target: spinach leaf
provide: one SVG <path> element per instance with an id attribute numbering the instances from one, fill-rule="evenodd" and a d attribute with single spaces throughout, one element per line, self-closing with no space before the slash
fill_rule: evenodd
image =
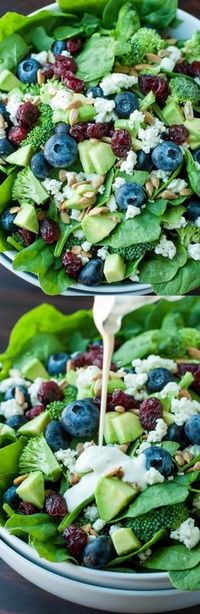
<path id="1" fill-rule="evenodd" d="M 75 221 L 76 220 L 71 220 L 70 224 L 67 225 L 61 222 L 59 225 L 60 225 L 60 237 L 57 242 L 54 251 L 54 257 L 58 259 L 61 255 L 67 240 L 72 233 L 73 232 L 81 227 L 81 224 Z"/>
<path id="2" fill-rule="evenodd" d="M 44 243 L 43 239 L 39 238 L 32 244 L 28 247 L 19 252 L 15 258 L 13 265 L 14 270 L 25 271 L 35 274 L 45 275 L 45 274 L 53 263 L 54 259 L 53 252 L 53 246 L 49 246 Z"/>
<path id="3" fill-rule="evenodd" d="M 29 52 L 29 48 L 27 44 L 23 38 L 18 34 L 12 34 L 0 42 L 0 73 L 4 69 L 13 70 L 11 69 L 16 68 L 19 63 Z"/>
<path id="4" fill-rule="evenodd" d="M 165 283 L 168 282 L 174 278 L 179 268 L 184 266 L 187 261 L 187 253 L 184 247 L 181 245 L 177 247 L 177 252 L 173 259 L 171 260 L 160 255 L 152 255 L 148 260 L 144 262 L 141 269 L 140 280 L 141 283 L 149 283 L 155 286 L 155 284 L 159 285 L 159 280 L 163 287 Z"/>
<path id="5" fill-rule="evenodd" d="M 139 29 L 140 25 L 140 20 L 137 12 L 133 8 L 131 2 L 126 2 L 122 6 L 119 12 L 116 27 L 115 33 L 118 46 L 118 51 L 115 55 L 120 55 L 120 44 L 125 45 L 130 42 L 130 47 L 126 49 L 125 53 L 129 53 L 131 46 L 131 38 L 135 32 Z"/>
<path id="6" fill-rule="evenodd" d="M 4 38 L 8 37 L 21 27 L 26 23 L 27 19 L 25 16 L 15 12 L 8 12 L 0 18 L 0 40 L 1 42 Z"/>
<path id="7" fill-rule="evenodd" d="M 56 535 L 57 531 L 57 522 L 51 518 L 48 514 L 44 513 L 36 513 L 36 514 L 29 516 L 22 515 L 18 514 L 14 514 L 6 521 L 5 527 L 10 533 L 16 535 L 20 535 L 27 534 L 34 538 L 34 537 L 41 542 L 45 542 L 52 537 Z"/>
<path id="8" fill-rule="evenodd" d="M 170 580 L 174 586 L 178 589 L 186 591 L 191 591 L 200 590 L 200 565 L 199 565 L 194 568 L 190 570 L 178 571 L 170 571 L 169 576 Z"/>
<path id="9" fill-rule="evenodd" d="M 108 200 L 110 196 L 113 182 L 114 172 L 114 170 L 115 169 L 111 168 L 106 177 L 106 179 L 104 183 L 104 186 L 105 188 L 103 193 L 99 195 L 97 204 L 101 206 L 105 204 Z"/>
<path id="10" fill-rule="evenodd" d="M 57 270 L 53 267 L 51 267 L 44 273 L 38 273 L 38 277 L 42 290 L 47 294 L 51 296 L 61 294 L 73 283 L 72 279 L 68 277 L 64 269 Z"/>
<path id="11" fill-rule="evenodd" d="M 164 571 L 181 570 L 185 570 L 190 569 L 194 567 L 200 563 L 200 547 L 190 550 L 187 549 L 184 545 L 180 544 L 181 545 L 173 545 L 166 547 L 161 547 L 155 551 L 151 557 L 144 562 L 143 566 L 149 569 L 160 570 Z"/>
<path id="12" fill-rule="evenodd" d="M 2 213 L 6 207 L 8 204 L 9 206 L 10 201 L 12 198 L 12 189 L 16 176 L 16 170 L 6 177 L 6 178 L 0 186 L 0 213 Z"/>
<path id="13" fill-rule="evenodd" d="M 173 21 L 176 17 L 177 10 L 178 4 L 177 0 L 136 0 L 137 8 L 143 24 L 152 26 L 160 29 L 168 27 Z"/>
<path id="14" fill-rule="evenodd" d="M 38 52 L 46 50 L 46 51 L 50 50 L 52 45 L 54 42 L 54 38 L 50 37 L 47 33 L 43 26 L 37 26 L 36 28 L 32 29 L 31 34 L 31 41 Z"/>
<path id="15" fill-rule="evenodd" d="M 103 16 L 102 18 L 104 27 L 109 29 L 115 27 L 117 20 L 119 11 L 124 3 L 125 0 L 109 0 L 107 1 L 103 12 Z"/>
<path id="16" fill-rule="evenodd" d="M 167 505 L 171 505 L 183 502 L 187 499 L 188 493 L 188 488 L 184 485 L 177 483 L 176 479 L 172 482 L 167 482 L 160 484 L 156 484 L 147 488 L 147 489 L 143 491 L 120 518 L 134 518 L 141 515 L 146 513 L 154 509 Z"/>
<path id="17" fill-rule="evenodd" d="M 146 171 L 141 171 L 133 170 L 133 173 L 130 175 L 123 171 L 117 171 L 116 173 L 116 177 L 121 177 L 125 179 L 127 181 L 125 182 L 131 183 L 135 182 L 136 183 L 143 186 L 145 183 L 149 175 L 150 174 Z"/>
<path id="18" fill-rule="evenodd" d="M 114 63 L 115 51 L 115 43 L 114 39 L 108 36 L 101 36 L 95 33 L 86 43 L 82 51 L 77 58 L 77 64 L 78 68 L 77 75 L 80 79 L 84 79 L 85 82 L 89 82 L 97 80 L 111 72 Z"/>
<path id="19" fill-rule="evenodd" d="M 197 169 L 195 161 L 190 151 L 189 150 L 185 150 L 186 163 L 186 167 L 188 175 L 189 182 L 192 189 L 199 197 L 200 195 L 200 174 L 199 169 Z"/>
<path id="20" fill-rule="evenodd" d="M 99 26 L 100 24 L 100 19 L 97 17 L 88 13 L 84 13 L 81 23 L 83 27 L 84 31 L 84 34 L 88 37 L 92 36 Z"/>
<path id="21" fill-rule="evenodd" d="M 162 215 L 162 221 L 168 224 L 174 224 L 178 223 L 180 219 L 185 211 L 185 207 L 181 206 L 176 206 L 178 207 L 169 207 L 167 211 Z"/>
<path id="22" fill-rule="evenodd" d="M 117 363 L 118 367 L 124 366 L 130 364 L 133 359 L 138 358 L 142 358 L 148 354 L 152 354 L 156 349 L 158 340 L 160 336 L 159 330 L 154 330 L 150 331 L 147 331 L 125 342 L 114 354 L 114 361 Z"/>
<path id="23" fill-rule="evenodd" d="M 160 447 L 165 449 L 166 450 L 173 456 L 175 455 L 177 451 L 180 447 L 181 446 L 177 443 L 173 441 L 169 441 L 167 440 L 160 443 Z"/>
<path id="24" fill-rule="evenodd" d="M 160 217 L 165 213 L 167 206 L 167 201 L 163 199 L 157 199 L 159 200 L 152 201 L 148 201 L 147 206 L 147 210 L 151 213 L 159 217 Z"/>
<path id="25" fill-rule="evenodd" d="M 18 468 L 18 462 L 24 445 L 22 441 L 19 440 L 6 446 L 0 450 L 0 490 L 4 490 L 11 484 L 14 477 L 16 476 Z"/>
<path id="26" fill-rule="evenodd" d="M 193 290 L 198 287 L 200 283 L 200 279 L 199 262 L 189 259 L 186 264 L 179 269 L 174 277 L 166 283 L 162 283 L 162 280 L 160 283 L 152 282 L 153 289 L 156 293 L 163 295 L 183 295 Z"/>
<path id="27" fill-rule="evenodd" d="M 62 533 L 69 525 L 73 523 L 80 514 L 85 507 L 94 500 L 94 496 L 92 495 L 86 499 L 70 513 L 66 515 L 59 525 L 58 530 Z"/>
<path id="28" fill-rule="evenodd" d="M 82 13 L 86 7 L 87 11 L 100 15 L 105 6 L 107 0 L 98 0 L 98 2 L 95 0 L 73 0 L 73 4 L 71 0 L 60 0 L 59 5 L 62 10 L 71 12 L 72 10 L 77 13 Z"/>
<path id="29" fill-rule="evenodd" d="M 156 543 L 166 537 L 166 530 L 162 529 L 155 533 L 155 534 L 151 540 L 142 546 L 138 549 L 131 553 L 120 557 L 118 557 L 110 562 L 107 567 L 114 567 L 128 560 L 130 560 L 141 552 L 145 551 L 150 548 Z"/>
<path id="30" fill-rule="evenodd" d="M 37 539 L 31 539 L 30 542 L 31 546 L 35 549 L 39 556 L 49 561 L 57 563 L 66 561 L 70 561 L 76 564 L 76 560 L 72 557 L 70 555 L 67 551 L 66 547 L 60 547 L 57 545 L 49 542 L 47 543 L 42 542 Z"/>
<path id="31" fill-rule="evenodd" d="M 135 260 L 128 263 L 126 269 L 125 277 L 123 278 L 128 278 L 134 274 L 136 274 L 137 269 L 138 271 L 138 266 L 141 261 L 143 258 L 143 256 L 141 256 L 141 257 Z"/>
<path id="32" fill-rule="evenodd" d="M 126 247 L 134 244 L 150 242 L 158 239 L 160 235 L 160 224 L 158 220 L 158 217 L 152 214 L 145 209 L 139 215 L 132 219 L 129 219 L 120 223 L 111 235 L 106 240 L 107 245 L 115 248 L 122 247 Z M 150 283 L 149 279 L 147 283 Z"/>
<path id="33" fill-rule="evenodd" d="M 80 35 L 83 34 L 84 30 L 83 26 L 81 25 L 74 26 L 72 25 L 63 25 L 65 26 L 60 26 L 55 29 L 53 33 L 56 40 L 64 40 L 72 38 Z"/>

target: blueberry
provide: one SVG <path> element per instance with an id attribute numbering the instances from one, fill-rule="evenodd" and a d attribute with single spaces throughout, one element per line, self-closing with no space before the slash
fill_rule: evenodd
<path id="1" fill-rule="evenodd" d="M 146 458 L 146 469 L 148 470 L 153 467 L 166 478 L 171 475 L 174 471 L 175 467 L 173 459 L 169 452 L 163 448 L 155 446 L 151 446 L 144 451 L 144 454 Z"/>
<path id="2" fill-rule="evenodd" d="M 27 422 L 27 421 L 24 415 L 16 415 L 11 417 L 6 420 L 6 425 L 14 429 L 14 430 L 18 430 L 21 426 Z"/>
<path id="3" fill-rule="evenodd" d="M 6 107 L 5 105 L 1 100 L 0 103 L 0 113 L 6 121 L 8 123 L 10 123 L 10 116 L 7 110 L 6 111 Z"/>
<path id="4" fill-rule="evenodd" d="M 40 68 L 41 68 L 41 64 L 36 60 L 35 59 L 30 57 L 22 61 L 18 66 L 17 71 L 17 75 L 21 82 L 26 83 L 36 83 L 37 81 L 37 73 Z"/>
<path id="5" fill-rule="evenodd" d="M 163 388 L 165 386 L 170 382 L 172 382 L 176 381 L 174 376 L 171 371 L 165 368 L 156 368 L 149 372 L 148 377 L 148 379 L 146 383 L 146 387 L 149 393 L 156 392 L 160 392 Z"/>
<path id="6" fill-rule="evenodd" d="M 55 129 L 55 134 L 68 134 L 69 132 L 69 130 L 70 126 L 64 122 L 60 122 L 56 124 Z"/>
<path id="7" fill-rule="evenodd" d="M 48 444 L 54 453 L 55 452 L 61 449 L 65 449 L 69 447 L 69 437 L 68 437 L 66 432 L 62 426 L 59 420 L 53 420 L 47 425 L 45 433 L 45 437 Z"/>
<path id="8" fill-rule="evenodd" d="M 96 406 L 90 398 L 86 398 L 88 399 L 74 401 L 67 406 L 64 410 L 61 417 L 61 422 L 64 428 L 70 435 L 78 437 L 89 437 L 97 432 L 99 423 L 99 411 Z"/>
<path id="9" fill-rule="evenodd" d="M 31 160 L 31 169 L 33 173 L 38 179 L 43 180 L 48 177 L 50 172 L 51 168 L 46 160 L 42 151 L 41 151 L 34 154 Z"/>
<path id="10" fill-rule="evenodd" d="M 176 442 L 180 444 L 180 448 L 183 449 L 188 445 L 189 445 L 189 441 L 187 437 L 186 436 L 184 426 L 178 426 L 177 424 L 173 423 L 168 428 L 167 434 L 166 436 L 167 440 Z"/>
<path id="11" fill-rule="evenodd" d="M 11 486 L 4 492 L 3 497 L 3 502 L 8 504 L 11 508 L 15 510 L 18 509 L 20 501 L 20 499 L 16 491 L 17 487 L 13 486 Z"/>
<path id="12" fill-rule="evenodd" d="M 149 172 L 153 169 L 153 165 L 151 157 L 151 154 L 148 154 L 144 152 L 141 150 L 140 149 L 137 153 L 137 163 L 135 167 L 136 170 L 142 170 L 149 171 Z"/>
<path id="13" fill-rule="evenodd" d="M 104 266 L 102 260 L 98 258 L 92 258 L 89 262 L 85 264 L 83 268 L 80 272 L 78 278 L 78 282 L 87 286 L 94 285 L 99 285 L 101 282 L 103 278 L 103 270 Z"/>
<path id="14" fill-rule="evenodd" d="M 78 150 L 76 141 L 72 137 L 63 133 L 61 134 L 56 134 L 50 137 L 46 143 L 44 149 L 44 155 L 47 161 L 52 167 L 59 168 L 65 168 L 70 166 L 76 161 L 77 157 Z"/>
<path id="15" fill-rule="evenodd" d="M 60 55 L 66 48 L 66 46 L 65 41 L 55 41 L 52 45 L 51 49 L 52 53 L 56 56 L 56 55 Z"/>
<path id="16" fill-rule="evenodd" d="M 92 86 L 87 89 L 87 94 L 92 94 L 93 98 L 104 97 L 104 94 L 102 88 L 99 86 Z"/>
<path id="17" fill-rule="evenodd" d="M 200 200 L 198 197 L 194 196 L 195 197 L 191 197 L 185 204 L 186 208 L 185 217 L 190 221 L 196 221 L 197 218 L 200 217 Z"/>
<path id="18" fill-rule="evenodd" d="M 15 398 L 16 390 L 18 390 L 23 394 L 26 404 L 27 402 L 27 407 L 26 409 L 31 406 L 30 396 L 29 396 L 27 388 L 21 385 L 17 385 L 19 386 L 12 386 L 6 390 L 4 397 L 4 401 L 7 401 Z"/>
<path id="19" fill-rule="evenodd" d="M 17 230 L 17 227 L 14 223 L 15 217 L 16 217 L 16 213 L 11 213 L 10 209 L 5 209 L 1 216 L 0 221 L 0 225 L 1 227 L 6 233 L 11 234 Z"/>
<path id="20" fill-rule="evenodd" d="M 13 153 L 15 149 L 13 145 L 10 141 L 5 138 L 1 138 L 3 139 L 0 139 L 0 157 L 6 157 Z"/>
<path id="21" fill-rule="evenodd" d="M 110 561 L 115 557 L 115 553 L 111 538 L 105 535 L 99 536 L 94 540 L 86 545 L 83 551 L 83 557 L 82 559 L 83 565 L 90 568 L 99 569 L 106 566 L 106 564 Z"/>
<path id="22" fill-rule="evenodd" d="M 185 427 L 185 431 L 186 435 L 191 443 L 195 444 L 200 445 L 200 414 L 196 414 L 192 416 L 186 421 Z"/>
<path id="23" fill-rule="evenodd" d="M 200 147 L 196 149 L 195 149 L 192 154 L 195 161 L 199 163 L 200 165 Z"/>
<path id="24" fill-rule="evenodd" d="M 130 183 L 126 182 L 117 189 L 116 194 L 116 201 L 118 205 L 119 210 L 127 210 L 128 206 L 132 205 L 136 207 L 141 207 L 145 200 L 145 193 L 143 187 L 135 183 Z"/>
<path id="25" fill-rule="evenodd" d="M 61 353 L 56 353 L 50 356 L 48 360 L 47 367 L 48 373 L 51 375 L 55 375 L 64 374 L 66 373 L 66 369 L 67 361 L 69 360 L 70 356 L 70 355 L 64 352 L 59 352 Z"/>
<path id="26" fill-rule="evenodd" d="M 139 108 L 139 103 L 138 99 L 136 95 L 130 91 L 125 91 L 127 92 L 120 93 L 115 96 L 115 111 L 118 117 L 121 118 L 125 118 L 123 119 L 129 118 L 131 113 L 137 109 Z"/>
<path id="27" fill-rule="evenodd" d="M 175 171 L 179 165 L 183 162 L 183 154 L 181 148 L 176 144 L 171 141 L 165 141 L 155 147 L 152 152 L 152 159 L 153 163 L 157 169 L 160 169 L 166 171 Z"/>

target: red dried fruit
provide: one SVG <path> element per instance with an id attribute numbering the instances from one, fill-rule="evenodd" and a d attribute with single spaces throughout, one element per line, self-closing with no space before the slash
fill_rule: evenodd
<path id="1" fill-rule="evenodd" d="M 155 95 L 156 99 L 160 104 L 164 104 L 169 94 L 169 87 L 167 81 L 163 78 L 151 75 L 143 75 L 141 76 L 140 76 L 138 81 L 139 87 L 141 91 L 144 95 L 147 95 L 152 90 Z"/>
<path id="2" fill-rule="evenodd" d="M 195 77 L 200 77 L 200 61 L 193 61 L 190 66 L 191 66 L 192 74 Z"/>
<path id="3" fill-rule="evenodd" d="M 125 158 L 131 148 L 131 136 L 129 132 L 124 129 L 120 129 L 115 131 L 112 137 L 111 146 L 113 151 L 117 157 L 121 158 Z"/>
<path id="4" fill-rule="evenodd" d="M 187 139 L 189 135 L 189 133 L 187 129 L 183 124 L 178 125 L 174 124 L 169 127 L 168 132 L 166 136 L 167 140 L 171 140 L 172 141 L 178 145 L 181 145 L 186 142 Z"/>
<path id="5" fill-rule="evenodd" d="M 28 246 L 32 244 L 35 240 L 36 238 L 36 234 L 26 229 L 19 229 L 19 231 L 18 231 L 20 235 L 23 239 L 25 245 Z"/>
<path id="6" fill-rule="evenodd" d="M 194 382 L 192 382 L 191 387 L 194 390 L 198 393 L 200 393 L 200 364 L 194 363 L 179 363 L 178 365 L 177 363 L 177 368 L 178 376 L 181 377 L 187 372 L 193 373 L 192 374 L 194 378 Z"/>
<path id="7" fill-rule="evenodd" d="M 68 550 L 71 555 L 72 556 L 79 561 L 80 561 L 83 550 L 86 545 L 88 541 L 88 537 L 86 532 L 81 528 L 78 527 L 74 525 L 71 525 L 67 528 L 66 528 L 63 534 L 66 544 Z"/>
<path id="8" fill-rule="evenodd" d="M 47 62 L 40 70 L 41 74 L 46 78 L 44 79 L 52 79 L 52 78 L 54 74 L 54 64 Z"/>
<path id="9" fill-rule="evenodd" d="M 51 492 L 51 493 L 47 495 L 45 502 L 45 509 L 48 515 L 52 516 L 53 517 L 63 518 L 67 513 L 67 506 L 64 497 L 54 492 Z"/>
<path id="10" fill-rule="evenodd" d="M 75 279 L 77 279 L 78 275 L 80 271 L 83 267 L 82 260 L 77 255 L 70 251 L 68 251 L 63 255 L 62 260 L 63 265 L 67 274 L 71 277 Z"/>
<path id="11" fill-rule="evenodd" d="M 41 404 L 45 406 L 49 404 L 54 401 L 59 401 L 63 399 L 64 397 L 63 393 L 61 389 L 56 382 L 52 381 L 48 381 L 42 383 L 37 394 L 37 397 Z"/>
<path id="12" fill-rule="evenodd" d="M 78 354 L 73 360 L 74 365 L 76 368 L 93 365 L 97 366 L 101 369 L 103 365 L 103 347 L 98 345 L 90 345 L 87 351 Z M 111 368 L 113 371 L 116 370 L 116 365 L 113 363 L 111 363 Z"/>
<path id="13" fill-rule="evenodd" d="M 174 71 L 178 73 L 183 74 L 190 76 L 192 76 L 192 69 L 191 67 L 192 65 L 185 62 L 178 62 L 175 67 L 174 70 Z"/>
<path id="14" fill-rule="evenodd" d="M 87 138 L 87 124 L 83 122 L 82 123 L 78 123 L 72 126 L 69 131 L 70 135 L 78 142 L 81 142 Z"/>
<path id="15" fill-rule="evenodd" d="M 68 40 L 66 45 L 67 49 L 72 55 L 76 53 L 81 49 L 82 45 L 82 40 L 79 38 L 73 38 Z"/>
<path id="16" fill-rule="evenodd" d="M 34 419 L 36 417 L 42 413 L 45 409 L 45 406 L 43 405 L 37 405 L 26 412 L 26 418 L 28 418 L 30 420 Z"/>
<path id="17" fill-rule="evenodd" d="M 23 126 L 15 126 L 17 127 L 12 127 L 9 131 L 8 135 L 8 139 L 15 145 L 20 145 L 23 140 L 27 137 L 28 131 L 27 127 Z"/>
<path id="18" fill-rule="evenodd" d="M 138 403 L 134 398 L 132 395 L 127 394 L 123 391 L 119 389 L 117 390 L 115 390 L 112 395 L 112 400 L 113 410 L 115 406 L 120 405 L 122 406 L 127 410 L 138 407 Z"/>
<path id="19" fill-rule="evenodd" d="M 40 226 L 40 232 L 43 239 L 46 243 L 50 244 L 54 243 L 59 239 L 60 233 L 59 225 L 54 221 L 47 218 L 45 218 L 42 222 Z"/>
<path id="20" fill-rule="evenodd" d="M 98 139 L 105 136 L 108 136 L 109 132 L 110 125 L 107 123 L 91 123 L 87 125 L 87 137 L 90 138 Z"/>
<path id="21" fill-rule="evenodd" d="M 58 78 L 60 79 L 64 79 L 69 71 L 73 75 L 75 72 L 77 67 L 76 64 L 75 60 L 72 58 L 68 58 L 62 55 L 56 55 L 56 60 L 53 66 L 54 75 Z"/>
<path id="22" fill-rule="evenodd" d="M 38 107 L 30 102 L 25 102 L 19 106 L 17 112 L 16 117 L 19 124 L 28 128 L 32 127 L 36 122 L 38 118 L 39 114 Z"/>
<path id="23" fill-rule="evenodd" d="M 21 501 L 19 504 L 19 508 L 18 509 L 19 513 L 26 515 L 32 515 L 38 513 L 38 510 L 33 504 L 26 502 Z"/>
<path id="24" fill-rule="evenodd" d="M 142 403 L 139 408 L 139 416 L 142 426 L 147 430 L 154 430 L 158 419 L 162 418 L 162 405 L 159 399 L 158 399 L 154 397 L 150 397 L 152 398 L 145 399 Z"/>
<path id="25" fill-rule="evenodd" d="M 84 92 L 83 91 L 85 86 L 84 81 L 75 77 L 72 73 L 73 72 L 69 72 L 67 75 L 67 72 L 64 78 L 64 83 L 68 89 L 70 89 L 75 92 L 78 93 Z"/>

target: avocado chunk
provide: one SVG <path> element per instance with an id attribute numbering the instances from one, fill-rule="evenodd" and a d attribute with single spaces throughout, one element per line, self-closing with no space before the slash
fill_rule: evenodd
<path id="1" fill-rule="evenodd" d="M 162 110 L 162 114 L 164 118 L 164 119 L 168 125 L 177 124 L 183 124 L 185 119 L 182 111 L 179 105 L 179 104 L 172 100 L 168 100 L 166 104 Z"/>
<path id="2" fill-rule="evenodd" d="M 49 375 L 48 373 L 41 362 L 36 358 L 30 358 L 30 359 L 26 361 L 22 368 L 22 373 L 24 378 L 33 381 L 38 377 L 42 378 L 49 379 Z"/>
<path id="3" fill-rule="evenodd" d="M 14 88 L 16 88 L 14 87 L 20 88 L 21 84 L 19 80 L 17 78 L 13 73 L 6 69 L 4 69 L 0 74 L 0 90 L 8 92 Z"/>
<path id="4" fill-rule="evenodd" d="M 94 166 L 96 173 L 102 175 L 107 174 L 107 172 L 111 169 L 115 162 L 116 158 L 116 157 L 113 152 L 111 146 L 107 143 L 103 143 L 105 142 L 98 141 L 98 142 L 92 145 L 90 142 L 90 158 Z"/>
<path id="5" fill-rule="evenodd" d="M 168 411 L 165 411 L 164 409 L 163 413 L 163 417 L 165 421 L 168 426 L 174 423 L 174 418 L 173 414 Z"/>
<path id="6" fill-rule="evenodd" d="M 45 411 L 32 420 L 22 425 L 18 431 L 19 434 L 22 435 L 29 437 L 34 437 L 39 434 L 43 433 L 47 425 L 50 421 L 50 417 L 48 411 Z"/>
<path id="7" fill-rule="evenodd" d="M 6 489 L 12 482 L 12 481 L 17 474 L 18 470 L 18 465 L 21 454 L 24 446 L 24 442 L 22 440 L 18 440 L 4 447 L 0 451 L 0 490 Z"/>
<path id="8" fill-rule="evenodd" d="M 96 114 L 96 113 L 92 105 L 88 105 L 87 104 L 80 106 L 78 110 L 78 120 L 76 121 L 83 122 L 88 122 L 93 120 Z"/>
<path id="9" fill-rule="evenodd" d="M 118 413 L 114 411 L 109 411 L 111 412 L 106 413 L 105 419 L 104 432 L 104 438 L 107 444 L 112 444 L 116 443 L 116 438 L 115 425 L 114 423 L 118 416 Z"/>
<path id="10" fill-rule="evenodd" d="M 138 492 L 135 488 L 118 479 L 114 477 L 109 478 L 107 477 L 102 477 L 98 482 L 95 494 L 96 503 L 98 510 L 100 518 L 105 521 L 108 522 L 117 516 L 134 498 Z"/>
<path id="11" fill-rule="evenodd" d="M 21 207 L 20 211 L 17 214 L 15 218 L 15 224 L 21 228 L 23 228 L 28 230 L 36 234 L 38 234 L 39 230 L 39 225 L 36 213 L 34 206 L 30 204 L 26 204 L 25 206 Z"/>
<path id="12" fill-rule="evenodd" d="M 95 216 L 91 215 L 85 215 L 82 222 L 82 227 L 84 232 L 86 236 L 87 241 L 91 242 L 93 244 L 98 243 L 103 240 L 107 236 L 108 236 L 120 221 L 120 216 L 115 213 L 113 214 L 109 213 Z"/>
<path id="13" fill-rule="evenodd" d="M 0 448 L 16 440 L 16 434 L 14 429 L 5 424 L 0 424 Z"/>
<path id="14" fill-rule="evenodd" d="M 200 147 L 200 118 L 192 118 L 194 119 L 184 121 L 184 124 L 187 129 L 189 133 L 188 142 L 192 150 L 197 148 Z"/>
<path id="15" fill-rule="evenodd" d="M 134 533 L 131 528 L 120 528 L 112 533 L 111 538 L 115 549 L 118 555 L 118 556 L 122 556 L 126 554 L 128 554 L 137 549 L 141 546 L 141 542 L 139 541 L 137 537 Z"/>
<path id="16" fill-rule="evenodd" d="M 106 444 L 113 443 L 117 443 L 121 444 L 136 440 L 139 436 L 140 437 L 144 430 L 137 416 L 128 411 L 121 414 L 114 412 L 109 412 L 105 417 L 105 430 L 104 435 Z"/>
<path id="17" fill-rule="evenodd" d="M 29 474 L 27 478 L 19 485 L 16 491 L 19 497 L 25 502 L 31 503 L 37 507 L 37 508 L 42 509 L 44 505 L 45 497 L 44 484 L 44 480 L 43 475 L 41 471 L 36 471 Z"/>
<path id="18" fill-rule="evenodd" d="M 83 169 L 86 174 L 95 173 L 95 168 L 91 160 L 89 155 L 91 148 L 91 144 L 89 140 L 82 141 L 84 142 L 79 143 L 78 148 L 80 159 Z"/>
<path id="19" fill-rule="evenodd" d="M 7 157 L 6 160 L 9 164 L 18 165 L 16 166 L 24 167 L 28 166 L 33 154 L 33 149 L 31 145 L 25 145 L 14 152 Z M 30 195 L 30 200 L 31 198 L 31 193 Z"/>
<path id="20" fill-rule="evenodd" d="M 122 257 L 118 254 L 109 254 L 106 258 L 104 265 L 104 274 L 106 279 L 108 283 L 118 282 L 124 279 L 126 270 L 126 266 L 124 261 Z"/>

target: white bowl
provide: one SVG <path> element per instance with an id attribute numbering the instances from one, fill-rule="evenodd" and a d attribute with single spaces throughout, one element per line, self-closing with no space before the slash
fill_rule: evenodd
<path id="1" fill-rule="evenodd" d="M 1 540 L 0 543 L 0 555 L 3 560 L 18 573 L 37 586 L 42 589 L 65 600 L 88 607 L 108 611 L 126 613 L 150 613 L 172 611 L 189 607 L 200 604 L 200 591 L 196 592 L 185 592 L 177 590 L 137 591 L 106 588 L 78 582 L 66 577 L 63 577 L 39 566 L 21 556 Z"/>
<path id="2" fill-rule="evenodd" d="M 72 285 L 69 290 L 65 291 L 63 295 L 68 296 L 72 294 L 75 295 L 80 293 L 88 295 L 99 294 L 132 294 L 143 295 L 151 292 L 152 289 L 150 285 L 146 284 L 139 284 L 128 281 L 121 284 L 117 284 L 93 286 L 87 287 L 81 284 Z M 195 31 L 199 29 L 199 20 L 195 17 L 178 8 L 178 18 L 183 21 L 175 28 L 170 29 L 170 33 L 173 37 L 180 38 L 189 38 Z M 0 255 L 0 260 L 1 264 L 19 277 L 38 287 L 40 287 L 39 281 L 35 275 L 28 273 L 13 271 L 12 264 L 15 255 L 13 251 L 9 251 Z M 54 3 L 45 7 L 46 9 L 50 9 L 54 11 L 58 10 L 58 6 Z M 30 14 L 35 14 L 39 12 L 38 10 Z"/>

